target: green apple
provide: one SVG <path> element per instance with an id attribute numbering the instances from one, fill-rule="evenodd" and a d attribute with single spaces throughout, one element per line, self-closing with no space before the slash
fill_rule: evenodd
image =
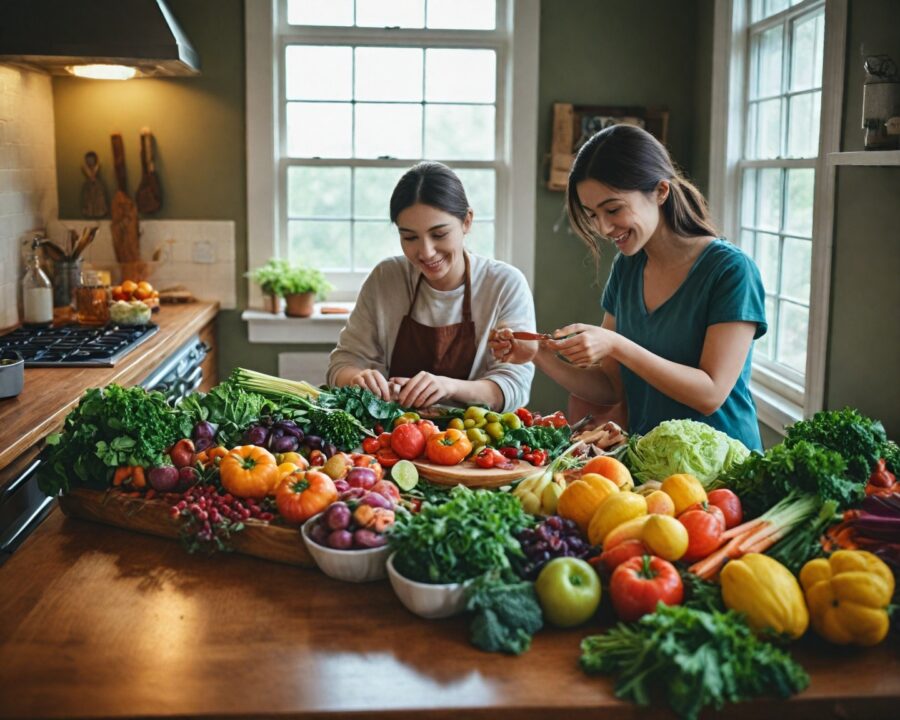
<path id="1" fill-rule="evenodd" d="M 573 627 L 584 623 L 594 615 L 600 602 L 601 588 L 599 579 L 595 571 L 586 561 L 571 557 L 559 557 L 548 562 L 541 571 L 535 583 L 535 588 L 546 619 L 551 623 L 559 627 Z"/>

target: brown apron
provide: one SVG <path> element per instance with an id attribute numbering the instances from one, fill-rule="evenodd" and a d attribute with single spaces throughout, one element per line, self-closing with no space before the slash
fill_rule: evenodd
<path id="1" fill-rule="evenodd" d="M 421 371 L 456 379 L 469 379 L 477 349 L 475 327 L 471 313 L 471 282 L 468 256 L 465 254 L 465 286 L 463 306 L 463 322 L 437 327 L 426 326 L 414 320 L 412 313 L 424 275 L 419 277 L 408 312 L 403 318 L 396 339 L 389 366 L 389 376 L 410 378 Z"/>

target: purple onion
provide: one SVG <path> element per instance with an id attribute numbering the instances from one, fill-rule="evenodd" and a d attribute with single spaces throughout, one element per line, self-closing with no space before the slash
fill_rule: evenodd
<path id="1" fill-rule="evenodd" d="M 332 548 L 342 550 L 346 550 L 352 548 L 354 537 L 348 530 L 334 530 L 327 536 L 327 545 Z"/>
<path id="2" fill-rule="evenodd" d="M 339 501 L 334 503 L 327 509 L 323 518 L 326 525 L 330 530 L 346 530 L 350 525 L 352 515 L 349 507 L 343 502 Z"/>
<path id="3" fill-rule="evenodd" d="M 322 448 L 323 441 L 321 437 L 316 435 L 306 435 L 304 439 L 304 444 L 312 450 Z"/>
<path id="4" fill-rule="evenodd" d="M 315 521 L 308 532 L 309 538 L 318 544 L 323 546 L 327 545 L 327 540 L 330 532 L 328 527 L 320 522 Z"/>
<path id="5" fill-rule="evenodd" d="M 360 502 L 362 504 L 377 508 L 382 508 L 388 510 L 393 510 L 394 506 L 391 500 L 376 492 L 367 492 L 362 498 Z"/>
<path id="6" fill-rule="evenodd" d="M 197 453 L 202 452 L 208 449 L 214 445 L 214 440 L 209 437 L 198 437 L 194 442 L 194 448 Z"/>
<path id="7" fill-rule="evenodd" d="M 338 451 L 336 446 L 332 443 L 325 443 L 322 447 L 322 452 L 329 458 L 335 455 Z"/>
<path id="8" fill-rule="evenodd" d="M 351 489 L 348 482 L 344 479 L 339 479 L 334 481 L 335 487 L 338 493 L 341 494 Z"/>
<path id="9" fill-rule="evenodd" d="M 377 477 L 374 471 L 366 467 L 354 467 L 348 473 L 346 479 L 350 486 L 361 488 L 367 490 L 373 487 L 377 481 Z"/>
<path id="10" fill-rule="evenodd" d="M 260 446 L 265 446 L 269 435 L 269 431 L 261 425 L 253 425 L 245 432 L 244 437 L 245 443 Z"/>
<path id="11" fill-rule="evenodd" d="M 207 421 L 201 421 L 195 425 L 192 438 L 196 441 L 202 438 L 208 438 L 210 441 L 214 439 L 217 431 L 217 426 Z"/>
<path id="12" fill-rule="evenodd" d="M 269 441 L 269 449 L 273 452 L 278 453 L 295 452 L 299 446 L 297 438 L 290 435 L 286 435 Z"/>

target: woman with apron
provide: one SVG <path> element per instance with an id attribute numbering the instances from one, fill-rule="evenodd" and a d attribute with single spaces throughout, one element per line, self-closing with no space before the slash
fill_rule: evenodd
<path id="1" fill-rule="evenodd" d="M 359 385 L 387 400 L 392 398 L 407 407 L 424 407 L 440 402 L 484 405 L 501 412 L 526 405 L 534 371 L 533 364 L 513 365 L 496 360 L 487 346 L 491 327 L 506 327 L 533 332 L 535 323 L 532 297 L 523 273 L 508 264 L 470 253 L 465 248 L 465 237 L 472 228 L 474 214 L 459 178 L 448 167 L 436 162 L 422 162 L 403 174 L 390 199 L 390 218 L 398 228 L 403 255 L 385 259 L 375 267 L 363 285 L 354 308 L 330 358 L 327 380 L 331 386 Z"/>

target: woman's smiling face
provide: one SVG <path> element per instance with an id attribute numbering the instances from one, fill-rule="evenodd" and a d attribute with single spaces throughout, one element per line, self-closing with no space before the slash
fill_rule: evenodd
<path id="1" fill-rule="evenodd" d="M 471 208 L 464 220 L 432 206 L 416 202 L 398 214 L 396 223 L 400 234 L 403 253 L 412 264 L 421 270 L 429 284 L 440 290 L 448 290 L 458 286 L 463 277 L 465 264 L 464 255 L 464 239 L 471 226 L 472 220 Z"/>
<path id="2" fill-rule="evenodd" d="M 633 255 L 639 251 L 653 235 L 661 222 L 661 213 L 660 206 L 669 193 L 669 183 L 662 180 L 656 190 L 648 194 L 637 190 L 631 191 L 618 190 L 593 179 L 586 179 L 578 184 L 576 189 L 581 205 L 598 232 L 615 244 L 616 248 L 625 255 Z"/>

